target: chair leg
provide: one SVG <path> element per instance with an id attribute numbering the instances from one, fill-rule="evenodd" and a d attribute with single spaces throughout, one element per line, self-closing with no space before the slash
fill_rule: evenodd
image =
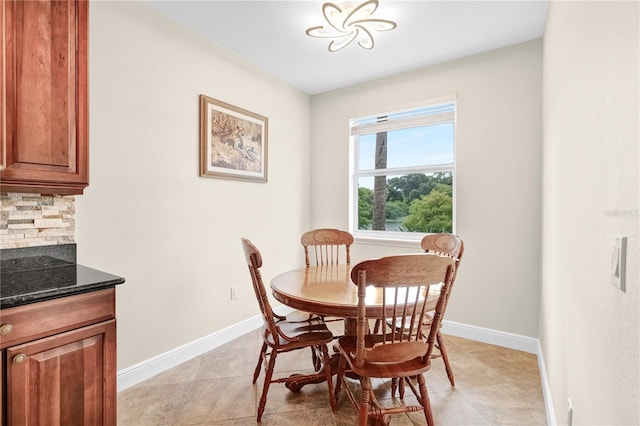
<path id="1" fill-rule="evenodd" d="M 346 367 L 346 359 L 342 356 L 340 356 L 338 366 L 336 377 L 335 398 L 336 404 L 339 399 L 340 389 L 341 385 L 343 384 Z M 345 382 L 345 386 L 347 386 L 346 384 Z"/>
<path id="2" fill-rule="evenodd" d="M 324 367 L 330 400 L 330 404 L 333 412 L 335 412 L 337 408 L 336 396 L 333 390 L 333 382 L 331 370 L 330 360 L 327 347 L 326 345 L 322 345 L 322 350 L 324 361 Z"/>
<path id="3" fill-rule="evenodd" d="M 371 382 L 369 377 L 361 377 L 361 390 L 362 394 L 361 397 L 361 401 L 359 409 L 359 426 L 367 426 L 368 417 L 370 405 Z"/>
<path id="4" fill-rule="evenodd" d="M 320 359 L 318 356 L 317 350 L 315 347 L 311 346 L 310 348 L 312 357 L 312 363 L 314 367 L 314 371 L 317 372 L 322 368 L 322 364 Z"/>
<path id="5" fill-rule="evenodd" d="M 395 393 L 397 389 L 399 392 L 399 397 L 402 401 L 404 399 L 405 391 L 405 380 L 407 380 L 403 377 L 398 377 L 400 378 L 392 378 L 391 387 L 391 391 L 392 397 L 395 397 Z"/>
<path id="6" fill-rule="evenodd" d="M 423 374 L 418 374 L 417 378 L 419 386 L 420 398 L 421 405 L 422 405 L 426 421 L 428 426 L 434 426 L 434 421 L 427 389 L 426 386 L 426 382 Z"/>
<path id="7" fill-rule="evenodd" d="M 277 351 L 274 349 L 272 349 L 269 359 L 268 365 L 266 370 L 262 394 L 259 403 L 257 417 L 257 422 L 260 422 L 263 413 L 265 409 L 267 397 L 268 390 L 271 383 L 274 370 L 275 362 L 277 355 Z"/>
<path id="8" fill-rule="evenodd" d="M 447 353 L 443 338 L 439 330 L 438 332 L 437 337 L 438 346 L 444 362 L 447 375 L 451 384 L 451 386 L 455 387 L 455 382 L 453 372 L 449 362 Z"/>
<path id="9" fill-rule="evenodd" d="M 263 343 L 262 347 L 257 364 L 257 365 L 254 371 L 253 382 L 253 384 L 255 384 L 259 375 L 267 348 L 267 344 Z"/>

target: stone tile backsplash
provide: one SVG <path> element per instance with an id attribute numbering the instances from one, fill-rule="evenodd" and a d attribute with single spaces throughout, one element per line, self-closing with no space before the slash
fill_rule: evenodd
<path id="1" fill-rule="evenodd" d="M 75 196 L 46 195 L 22 193 L 1 193 L 0 198 L 0 249 L 75 243 Z"/>

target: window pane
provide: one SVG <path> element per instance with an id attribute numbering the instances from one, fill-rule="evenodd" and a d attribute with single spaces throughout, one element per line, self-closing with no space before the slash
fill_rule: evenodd
<path id="1" fill-rule="evenodd" d="M 358 166 L 359 170 L 370 170 L 374 169 L 376 136 L 376 134 L 369 134 L 365 135 L 361 135 L 356 138 L 359 144 L 359 164 Z"/>
<path id="2" fill-rule="evenodd" d="M 452 164 L 454 160 L 454 123 L 444 123 L 440 124 L 395 130 L 387 132 L 387 168 L 419 166 L 427 166 L 443 164 Z M 359 135 L 359 170 L 370 170 L 374 169 L 376 141 L 376 134 Z"/>
<path id="3" fill-rule="evenodd" d="M 427 174 L 412 174 L 381 177 L 379 187 L 376 187 L 375 177 L 359 177 L 358 182 L 358 229 L 379 231 L 433 233 L 438 232 L 452 232 L 453 216 L 453 184 L 452 172 L 439 172 Z M 379 194 L 380 200 L 377 200 Z"/>

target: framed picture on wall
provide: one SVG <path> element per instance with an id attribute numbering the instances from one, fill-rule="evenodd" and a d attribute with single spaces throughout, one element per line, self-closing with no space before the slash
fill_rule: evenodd
<path id="1" fill-rule="evenodd" d="M 268 118 L 210 97 L 200 94 L 200 176 L 267 183 L 267 153 L 268 131 Z"/>

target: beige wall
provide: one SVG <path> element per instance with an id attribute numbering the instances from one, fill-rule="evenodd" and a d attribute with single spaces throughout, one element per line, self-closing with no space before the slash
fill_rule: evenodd
<path id="1" fill-rule="evenodd" d="M 265 276 L 304 264 L 298 236 L 309 226 L 309 154 L 310 102 L 309 97 L 237 60 L 234 56 L 183 30 L 138 2 L 92 2 L 90 13 L 90 128 L 91 142 L 90 185 L 77 200 L 76 236 L 79 262 L 125 277 L 127 282 L 117 288 L 118 346 L 118 370 L 139 362 L 253 316 L 258 312 L 240 243 L 240 236 L 249 237 L 263 251 Z M 199 177 L 199 94 L 205 94 L 269 117 L 269 183 L 261 184 Z M 239 300 L 230 301 L 230 286 L 239 287 Z"/>
<path id="2" fill-rule="evenodd" d="M 541 341 L 558 424 L 566 424 L 567 399 L 571 399 L 574 411 L 572 424 L 613 425 L 640 425 L 639 316 L 638 262 L 639 258 L 639 154 L 639 6 L 638 2 L 555 2 L 551 4 L 544 41 L 544 141 L 543 258 L 541 320 Z M 611 258 L 614 234 L 628 236 L 627 293 L 622 293 L 611 285 Z"/>
<path id="3" fill-rule="evenodd" d="M 314 227 L 331 226 L 348 227 L 348 172 L 349 166 L 348 119 L 425 103 L 433 99 L 457 94 L 456 156 L 457 160 L 457 232 L 465 241 L 465 257 L 447 313 L 448 320 L 534 337 L 538 336 L 541 174 L 541 92 L 542 60 L 541 41 L 538 40 L 412 72 L 312 97 L 312 175 L 311 222 Z M 362 244 L 355 244 L 352 257 L 358 259 L 405 251 L 409 248 Z"/>

